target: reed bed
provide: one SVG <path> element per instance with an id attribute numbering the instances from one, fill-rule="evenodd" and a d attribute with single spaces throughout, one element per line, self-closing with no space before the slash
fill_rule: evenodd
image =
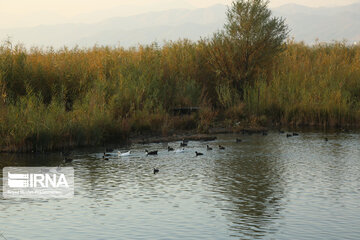
<path id="1" fill-rule="evenodd" d="M 181 40 L 174 42 L 168 42 L 161 46 L 154 44 L 126 49 L 119 47 L 96 46 L 86 49 L 76 48 L 55 50 L 51 48 L 43 49 L 36 48 L 26 49 L 20 45 L 14 46 L 8 42 L 0 46 L 0 151 L 44 151 L 86 145 L 99 145 L 128 138 L 131 133 L 139 133 L 152 132 L 165 135 L 174 130 L 193 129 L 204 132 L 216 123 L 231 125 L 240 122 L 251 125 L 310 125 L 328 127 L 358 126 L 360 122 L 360 46 L 349 46 L 345 43 L 319 44 L 310 47 L 302 43 L 288 42 L 285 49 L 268 69 L 262 69 L 243 90 L 245 96 L 241 97 L 236 90 L 219 79 L 209 63 L 208 46 L 206 41 L 192 42 L 188 40 Z M 200 106 L 201 110 L 197 114 L 181 117 L 172 115 L 171 108 Z"/>

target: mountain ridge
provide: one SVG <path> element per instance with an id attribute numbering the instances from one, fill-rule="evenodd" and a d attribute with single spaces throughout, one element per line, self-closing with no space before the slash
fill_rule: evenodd
<path id="1" fill-rule="evenodd" d="M 165 40 L 175 40 L 186 38 L 195 41 L 203 37 L 209 36 L 223 26 L 226 20 L 226 5 L 217 4 L 207 8 L 187 9 L 173 9 L 162 11 L 155 11 L 124 17 L 113 17 L 94 23 L 71 23 L 43 25 L 33 27 L 6 29 L 0 29 L 0 40 L 5 40 L 9 35 L 13 41 L 22 43 L 26 46 L 51 46 L 55 47 L 70 46 L 90 47 L 95 44 L 104 45 L 116 45 L 120 42 L 123 47 L 128 47 L 140 44 L 149 44 L 157 40 L 160 44 Z M 323 42 L 340 41 L 347 39 L 351 41 L 360 41 L 360 3 L 355 3 L 346 6 L 326 8 L 325 7 L 313 8 L 295 4 L 288 4 L 272 9 L 274 15 L 284 17 L 291 30 L 290 37 L 294 37 L 296 41 L 303 41 L 309 44 L 315 43 L 316 39 Z"/>

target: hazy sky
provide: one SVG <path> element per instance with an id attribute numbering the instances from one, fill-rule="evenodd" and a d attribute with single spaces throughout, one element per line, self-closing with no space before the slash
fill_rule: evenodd
<path id="1" fill-rule="evenodd" d="M 7 28 L 33 26 L 44 24 L 51 24 L 71 22 L 95 22 L 100 21 L 108 17 L 119 16 L 126 16 L 151 11 L 159 11 L 174 8 L 192 8 L 207 7 L 218 3 L 225 4 L 231 3 L 231 0 L 0 0 L 0 28 Z M 274 7 L 289 3 L 295 3 L 303 5 L 316 7 L 321 6 L 329 6 L 344 5 L 360 1 L 360 0 L 270 0 L 270 6 Z"/>

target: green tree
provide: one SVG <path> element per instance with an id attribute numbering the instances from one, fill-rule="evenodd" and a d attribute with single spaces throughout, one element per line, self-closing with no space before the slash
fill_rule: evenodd
<path id="1" fill-rule="evenodd" d="M 223 30 L 217 33 L 209 40 L 208 45 L 209 61 L 214 70 L 221 81 L 221 84 L 232 86 L 239 91 L 240 96 L 242 96 L 244 85 L 252 82 L 255 78 L 257 74 L 269 68 L 273 62 L 273 58 L 282 51 L 284 50 L 285 42 L 289 32 L 287 26 L 283 18 L 274 17 L 268 7 L 268 1 L 260 0 L 235 0 L 232 4 L 227 13 L 227 21 Z"/>

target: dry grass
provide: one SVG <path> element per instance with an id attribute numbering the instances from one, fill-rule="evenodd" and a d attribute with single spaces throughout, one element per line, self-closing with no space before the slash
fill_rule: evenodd
<path id="1" fill-rule="evenodd" d="M 360 124 L 360 47 L 339 43 L 309 47 L 301 43 L 289 42 L 285 51 L 275 59 L 273 67 L 266 69 L 253 80 L 254 84 L 244 89 L 244 98 L 241 100 L 236 90 L 219 81 L 209 65 L 204 41 L 196 43 L 185 40 L 166 44 L 162 47 L 155 45 L 127 49 L 103 47 L 96 47 L 89 49 L 63 49 L 56 51 L 50 49 L 44 50 L 35 48 L 30 50 L 8 44 L 0 45 L 0 145 L 3 150 L 16 151 L 34 150 L 39 151 L 82 145 L 96 145 L 127 138 L 131 132 L 155 132 L 165 135 L 174 130 L 196 129 L 200 132 L 207 132 L 213 125 L 215 121 L 222 121 L 229 125 L 239 122 L 247 122 L 251 125 L 265 125 L 271 122 L 278 124 L 329 126 L 337 127 Z M 179 117 L 170 115 L 173 107 L 201 106 L 200 112 L 189 116 Z"/>

